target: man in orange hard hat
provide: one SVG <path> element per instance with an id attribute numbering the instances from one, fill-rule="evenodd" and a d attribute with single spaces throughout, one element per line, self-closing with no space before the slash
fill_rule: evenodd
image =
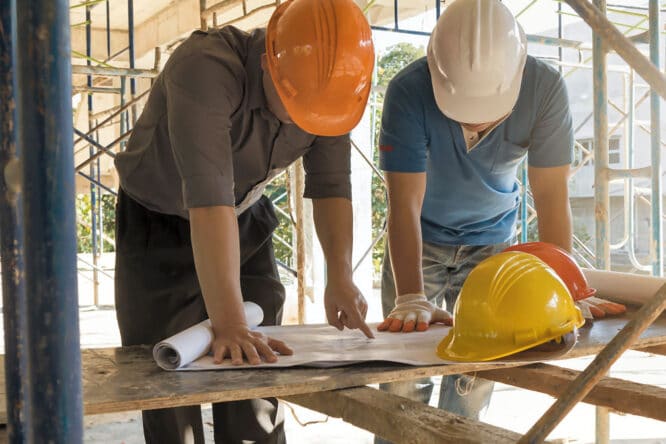
<path id="1" fill-rule="evenodd" d="M 125 151 L 115 158 L 120 180 L 117 214 L 116 310 L 123 345 L 152 344 L 209 317 L 215 337 L 211 350 L 216 361 L 229 357 L 234 364 L 276 362 L 278 354 L 291 354 L 288 345 L 249 330 L 242 307 L 243 300 L 253 301 L 263 308 L 265 325 L 279 324 L 285 295 L 277 270 L 271 236 L 278 223 L 270 200 L 262 195 L 266 184 L 299 157 L 303 157 L 306 176 L 304 196 L 313 199 L 315 225 L 327 262 L 327 285 L 324 297 L 328 323 L 338 328 L 356 328 L 373 337 L 365 321 L 367 302 L 352 281 L 352 216 L 350 176 L 350 132 L 360 120 L 369 94 L 374 57 L 370 28 L 359 8 L 350 0 L 290 0 L 279 5 L 266 28 L 247 33 L 230 26 L 209 32 L 195 32 L 177 48 L 156 80 Z M 281 413 L 276 398 L 214 404 L 215 440 L 219 443 L 280 443 L 285 441 Z M 204 442 L 200 406 L 143 411 L 145 441 L 155 443 Z"/>

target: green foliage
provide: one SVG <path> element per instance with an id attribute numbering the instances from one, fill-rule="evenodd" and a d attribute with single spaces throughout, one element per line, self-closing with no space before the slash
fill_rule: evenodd
<path id="1" fill-rule="evenodd" d="M 393 77 L 405 67 L 414 61 L 426 55 L 423 46 L 417 47 L 410 43 L 402 42 L 395 45 L 388 47 L 386 51 L 379 57 L 377 65 L 377 86 L 386 86 Z"/>
<path id="2" fill-rule="evenodd" d="M 379 57 L 377 65 L 377 89 L 383 91 L 393 77 L 409 64 L 425 55 L 423 46 L 417 47 L 410 43 L 402 42 L 390 47 Z M 384 185 L 378 175 L 373 175 L 372 182 L 372 233 L 374 239 L 382 232 L 386 218 L 387 200 Z M 384 96 L 384 92 L 377 92 L 373 97 L 371 104 L 375 118 L 374 123 L 374 134 L 373 158 L 375 165 L 379 165 L 379 156 L 378 143 Z M 385 236 L 375 246 L 372 257 L 375 273 L 379 274 L 385 247 Z"/>
<path id="3" fill-rule="evenodd" d="M 294 256 L 290 247 L 293 243 L 293 231 L 291 219 L 277 209 L 281 209 L 286 213 L 290 215 L 288 197 L 288 180 L 289 176 L 286 174 L 282 174 L 271 182 L 265 189 L 264 194 L 272 200 L 276 208 L 276 212 L 279 222 L 279 224 L 274 233 L 273 242 L 276 259 L 294 269 Z"/>
<path id="4" fill-rule="evenodd" d="M 92 235 L 91 222 L 92 218 L 91 209 L 91 199 L 90 194 L 80 194 L 76 198 L 78 253 L 92 253 Z M 115 239 L 115 207 L 116 197 L 110 194 L 105 194 L 101 196 L 101 210 L 103 235 L 101 236 L 102 242 L 100 245 L 100 234 L 98 230 L 97 235 L 97 240 L 98 252 L 112 252 L 115 250 L 113 244 L 107 241 Z M 99 228 L 99 219 L 96 217 L 96 222 Z"/>

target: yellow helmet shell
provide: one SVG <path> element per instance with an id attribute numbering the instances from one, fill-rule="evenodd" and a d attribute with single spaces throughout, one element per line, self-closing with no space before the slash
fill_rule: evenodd
<path id="1" fill-rule="evenodd" d="M 440 343 L 437 350 L 438 357 L 446 360 L 472 362 L 498 359 L 533 347 L 564 335 L 583 325 L 584 319 L 580 311 L 576 306 L 567 287 L 554 271 L 536 256 L 521 252 L 503 252 L 488 258 L 477 265 L 467 277 L 454 308 L 454 326 Z"/>

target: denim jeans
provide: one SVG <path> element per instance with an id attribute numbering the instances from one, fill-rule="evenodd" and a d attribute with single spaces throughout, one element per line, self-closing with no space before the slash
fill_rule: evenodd
<path id="1" fill-rule="evenodd" d="M 425 294 L 431 302 L 452 312 L 457 297 L 468 274 L 479 262 L 499 252 L 510 245 L 510 242 L 493 245 L 479 246 L 453 246 L 432 244 L 423 242 L 422 263 Z M 489 405 L 494 383 L 480 378 L 463 375 L 443 376 L 440 389 L 438 407 L 459 415 L 478 420 L 480 412 Z M 382 390 L 420 402 L 429 403 L 434 387 L 433 381 L 429 378 L 419 380 L 380 384 Z M 387 246 L 384 258 L 382 273 L 382 307 L 384 316 L 388 315 L 393 308 L 396 295 L 395 285 Z M 388 443 L 381 438 L 375 437 L 375 444 Z"/>

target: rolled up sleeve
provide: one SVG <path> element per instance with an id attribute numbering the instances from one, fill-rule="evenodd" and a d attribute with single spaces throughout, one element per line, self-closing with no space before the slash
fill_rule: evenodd
<path id="1" fill-rule="evenodd" d="M 191 55 L 179 58 L 177 62 L 165 68 L 165 81 L 169 137 L 176 165 L 182 181 L 183 202 L 186 208 L 224 205 L 235 206 L 234 179 L 230 130 L 231 125 L 230 116 L 241 100 L 242 84 L 237 73 L 242 71 L 242 66 L 235 67 L 233 58 L 228 61 L 224 60 L 224 54 L 195 47 Z"/>
<path id="2" fill-rule="evenodd" d="M 304 197 L 309 198 L 324 198 L 339 197 L 351 199 L 351 181 L 350 177 L 351 171 L 351 145 L 349 135 L 334 137 L 317 137 L 310 149 L 303 157 L 304 167 L 306 173 Z"/>

